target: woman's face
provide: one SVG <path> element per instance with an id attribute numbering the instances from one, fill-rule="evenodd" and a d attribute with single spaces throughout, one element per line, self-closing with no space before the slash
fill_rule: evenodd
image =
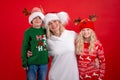
<path id="1" fill-rule="evenodd" d="M 49 27 L 52 32 L 57 32 L 59 29 L 59 23 L 61 23 L 57 20 L 52 20 L 54 21 L 50 21 L 48 25 L 49 25 Z"/>
<path id="2" fill-rule="evenodd" d="M 92 34 L 92 30 L 89 28 L 85 28 L 81 31 L 83 32 L 83 36 L 85 39 L 90 38 L 91 34 Z"/>

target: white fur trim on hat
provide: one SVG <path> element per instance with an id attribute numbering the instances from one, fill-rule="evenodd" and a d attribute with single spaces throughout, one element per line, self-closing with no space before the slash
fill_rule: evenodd
<path id="1" fill-rule="evenodd" d="M 31 22 L 34 18 L 38 16 L 43 20 L 44 20 L 44 14 L 40 12 L 36 12 L 32 13 L 29 17 L 29 24 L 31 24 Z"/>
<path id="2" fill-rule="evenodd" d="M 58 13 L 49 13 L 45 16 L 44 20 L 45 24 L 45 27 L 47 27 L 49 22 L 53 20 L 60 20 L 60 21 L 63 25 L 67 23 L 68 23 L 69 17 L 67 13 L 65 12 L 60 12 Z"/>
<path id="3" fill-rule="evenodd" d="M 68 23 L 69 17 L 68 13 L 64 12 L 61 12 L 57 13 L 57 14 L 60 20 L 63 25 Z"/>
<path id="4" fill-rule="evenodd" d="M 56 13 L 49 13 L 45 16 L 44 21 L 46 27 L 50 21 L 55 20 L 59 20 L 59 18 Z"/>

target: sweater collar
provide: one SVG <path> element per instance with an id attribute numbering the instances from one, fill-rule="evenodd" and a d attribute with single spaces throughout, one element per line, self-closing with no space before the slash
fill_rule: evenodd
<path id="1" fill-rule="evenodd" d="M 59 40 L 63 40 L 65 37 L 67 33 L 67 29 L 66 31 L 65 29 L 59 37 L 57 36 L 53 36 L 55 35 L 51 36 L 50 40 L 51 39 L 52 40 L 56 40 L 54 41 Z"/>

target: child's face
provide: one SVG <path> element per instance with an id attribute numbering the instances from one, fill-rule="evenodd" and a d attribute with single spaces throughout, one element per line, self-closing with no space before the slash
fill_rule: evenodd
<path id="1" fill-rule="evenodd" d="M 33 27 L 41 26 L 42 24 L 42 19 L 39 17 L 35 17 L 32 21 Z"/>
<path id="2" fill-rule="evenodd" d="M 85 28 L 81 31 L 83 32 L 83 36 L 85 39 L 90 38 L 90 37 L 92 33 L 91 29 L 89 28 Z"/>

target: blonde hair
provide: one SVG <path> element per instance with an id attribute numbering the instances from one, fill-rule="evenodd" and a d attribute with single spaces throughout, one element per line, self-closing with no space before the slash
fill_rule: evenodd
<path id="1" fill-rule="evenodd" d="M 54 35 L 52 31 L 50 29 L 48 24 L 47 26 L 47 38 L 49 38 L 53 35 Z M 65 29 L 61 22 L 59 20 L 59 22 L 60 30 L 59 28 L 61 34 Z"/>
<path id="2" fill-rule="evenodd" d="M 80 33 L 79 33 L 77 38 L 76 39 L 76 54 L 84 54 L 84 38 L 82 34 L 83 34 L 83 30 L 81 30 Z M 95 47 L 95 43 L 97 40 L 97 38 L 95 32 L 91 29 L 90 28 L 91 32 L 90 40 L 89 44 L 90 42 L 89 48 L 90 49 L 88 49 L 90 54 L 92 54 L 94 51 Z"/>

